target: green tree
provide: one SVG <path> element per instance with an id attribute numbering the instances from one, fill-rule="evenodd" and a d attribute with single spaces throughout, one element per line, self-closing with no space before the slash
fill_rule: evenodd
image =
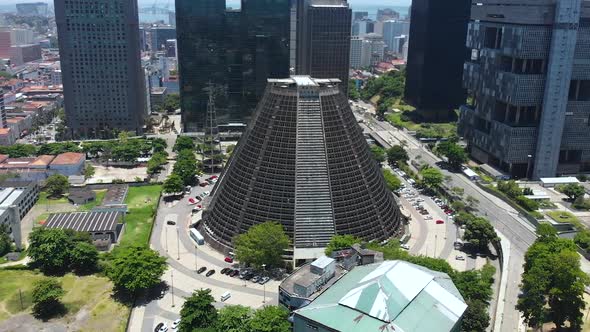
<path id="1" fill-rule="evenodd" d="M 467 207 L 462 201 L 455 201 L 451 203 L 451 208 L 456 211 L 458 212 L 461 211 L 465 211 Z"/>
<path id="2" fill-rule="evenodd" d="M 168 145 L 167 144 L 166 140 L 165 140 L 162 138 L 155 138 L 151 141 L 152 145 L 153 153 L 164 152 Z"/>
<path id="3" fill-rule="evenodd" d="M 420 176 L 421 174 L 423 184 L 427 187 L 433 189 L 438 187 L 442 184 L 444 180 L 444 176 L 438 169 L 430 167 L 426 167 L 428 168 L 425 168 L 420 171 Z"/>
<path id="4" fill-rule="evenodd" d="M 490 222 L 484 218 L 474 218 L 466 223 L 464 238 L 467 241 L 481 252 L 487 252 L 489 243 L 494 243 L 500 240 Z"/>
<path id="5" fill-rule="evenodd" d="M 285 233 L 281 224 L 276 222 L 266 222 L 250 227 L 247 232 L 236 236 L 234 240 L 236 257 L 240 262 L 260 267 L 265 264 L 269 267 L 278 267 L 283 265 L 282 256 L 284 252 L 289 246 L 290 241 L 288 236 Z"/>
<path id="6" fill-rule="evenodd" d="M 453 141 L 449 140 L 438 144 L 437 149 L 442 155 L 446 157 L 449 165 L 453 168 L 458 169 L 463 163 L 467 162 L 469 158 L 468 158 L 467 154 L 464 149 Z"/>
<path id="7" fill-rule="evenodd" d="M 153 175 L 161 171 L 163 167 L 167 162 L 167 157 L 165 151 L 161 151 L 163 152 L 158 152 L 154 153 L 150 159 L 147 164 L 147 172 L 149 175 Z"/>
<path id="8" fill-rule="evenodd" d="M 69 187 L 69 182 L 67 177 L 63 175 L 59 174 L 55 174 L 48 177 L 45 184 L 45 189 L 49 197 L 57 198 L 63 196 L 67 191 Z"/>
<path id="9" fill-rule="evenodd" d="M 177 153 L 177 160 L 175 164 L 173 169 L 173 173 L 179 175 L 185 185 L 190 185 L 194 184 L 195 178 L 199 172 L 199 168 L 193 150 L 184 149 Z"/>
<path id="10" fill-rule="evenodd" d="M 111 157 L 115 160 L 124 162 L 135 163 L 141 155 L 141 151 L 135 146 L 127 141 L 123 141 L 123 142 L 112 147 L 111 153 Z"/>
<path id="11" fill-rule="evenodd" d="M 509 197 L 514 199 L 519 196 L 523 196 L 523 192 L 522 190 L 515 181 L 512 180 L 508 181 L 499 181 L 496 188 L 505 194 Z"/>
<path id="12" fill-rule="evenodd" d="M 374 159 L 379 163 L 381 163 L 385 161 L 386 159 L 386 154 L 384 149 L 376 145 L 372 145 L 371 147 L 371 151 Z"/>
<path id="13" fill-rule="evenodd" d="M 68 152 L 81 152 L 82 150 L 77 143 L 71 142 L 60 142 L 56 143 L 50 143 L 44 144 L 38 149 L 37 154 L 42 155 L 55 155 Z"/>
<path id="14" fill-rule="evenodd" d="M 249 323 L 250 331 L 263 332 L 291 332 L 291 325 L 288 320 L 289 312 L 284 308 L 276 306 L 265 306 L 255 312 Z"/>
<path id="15" fill-rule="evenodd" d="M 334 235 L 330 240 L 325 250 L 325 254 L 329 256 L 335 251 L 338 250 L 349 248 L 353 245 L 358 243 L 359 244 L 363 242 L 361 239 L 352 235 Z"/>
<path id="16" fill-rule="evenodd" d="M 452 193 L 460 197 L 462 197 L 464 194 L 464 188 L 458 187 L 453 187 L 451 190 Z"/>
<path id="17" fill-rule="evenodd" d="M 29 242 L 28 255 L 31 259 L 34 265 L 39 266 L 41 270 L 51 273 L 63 273 L 69 265 L 70 261 L 70 251 L 73 245 L 72 239 L 63 229 L 50 229 L 42 227 L 36 227 L 29 235 Z"/>
<path id="18" fill-rule="evenodd" d="M 360 93 L 358 89 L 357 90 L 356 81 L 354 80 L 349 80 L 348 91 L 349 98 L 356 101 L 360 99 Z"/>
<path id="19" fill-rule="evenodd" d="M 467 301 L 468 306 L 464 314 L 461 324 L 461 331 L 466 332 L 472 332 L 485 331 L 489 325 L 490 321 L 487 305 L 481 301 Z"/>
<path id="20" fill-rule="evenodd" d="M 114 284 L 116 288 L 135 294 L 140 291 L 153 287 L 161 282 L 161 277 L 166 269 L 166 259 L 162 257 L 155 251 L 147 248 L 136 246 L 120 247 L 115 249 L 107 263 L 106 270 L 106 274 Z"/>
<path id="21" fill-rule="evenodd" d="M 173 112 L 178 109 L 180 108 L 180 99 L 179 94 L 175 93 L 171 93 L 171 94 L 166 95 L 163 106 L 163 109 L 167 111 L 168 112 Z"/>
<path id="22" fill-rule="evenodd" d="M 175 151 L 181 151 L 186 149 L 191 150 L 191 151 L 195 149 L 195 145 L 193 139 L 187 136 L 178 136 L 173 149 Z"/>
<path id="23" fill-rule="evenodd" d="M 472 301 L 480 301 L 487 304 L 492 298 L 493 292 L 491 286 L 493 283 L 493 274 L 496 270 L 493 266 L 488 264 L 486 268 L 491 270 L 487 271 L 483 271 L 486 269 L 478 270 L 471 270 L 453 273 L 453 281 L 463 297 Z M 492 276 L 489 276 L 488 272 L 492 272 Z"/>
<path id="24" fill-rule="evenodd" d="M 53 277 L 48 279 L 44 279 L 36 282 L 32 292 L 33 308 L 33 313 L 36 317 L 45 319 L 49 318 L 63 310 L 63 305 L 60 301 L 64 293 L 64 291 L 59 281 Z"/>
<path id="25" fill-rule="evenodd" d="M 387 186 L 389 190 L 394 191 L 396 191 L 401 188 L 401 180 L 387 169 L 382 169 L 382 173 L 384 177 Z"/>
<path id="26" fill-rule="evenodd" d="M 0 148 L 0 152 L 3 154 L 8 154 L 10 158 L 16 158 L 31 157 L 37 155 L 37 149 L 35 146 L 27 144 L 13 144 L 13 145 Z"/>
<path id="27" fill-rule="evenodd" d="M 84 274 L 96 271 L 98 264 L 99 255 L 98 251 L 95 246 L 89 243 L 85 242 L 77 242 L 70 252 L 70 265 L 72 269 L 78 273 Z"/>
<path id="28" fill-rule="evenodd" d="M 583 196 L 585 194 L 585 190 L 583 186 L 582 186 L 578 184 L 572 183 L 564 186 L 561 190 L 570 200 L 570 201 L 574 201 L 579 197 Z"/>
<path id="29" fill-rule="evenodd" d="M 167 194 L 171 194 L 180 193 L 182 192 L 184 188 L 184 184 L 181 178 L 176 174 L 171 174 L 165 181 L 163 185 L 163 192 Z"/>
<path id="30" fill-rule="evenodd" d="M 395 145 L 393 146 L 387 150 L 387 157 L 389 164 L 406 163 L 409 159 L 409 157 L 406 150 L 401 146 L 399 145 Z"/>
<path id="31" fill-rule="evenodd" d="M 217 311 L 213 305 L 215 301 L 212 295 L 210 289 L 201 289 L 193 292 L 191 296 L 186 299 L 180 312 L 181 322 L 179 327 L 179 331 L 194 331 L 199 328 L 205 328 L 214 327 L 217 321 L 218 315 Z"/>
<path id="32" fill-rule="evenodd" d="M 4 256 L 5 255 L 11 250 L 11 246 L 12 242 L 11 240 L 8 226 L 5 224 L 0 224 L 0 257 Z"/>
<path id="33" fill-rule="evenodd" d="M 216 326 L 216 330 L 222 332 L 250 332 L 248 328 L 249 322 L 253 314 L 253 310 L 247 307 L 240 305 L 228 305 L 219 310 L 218 315 Z"/>
<path id="34" fill-rule="evenodd" d="M 95 174 L 95 170 L 94 166 L 89 163 L 88 163 L 85 165 L 84 174 L 85 179 L 88 179 L 94 176 Z"/>
<path id="35" fill-rule="evenodd" d="M 523 295 L 518 299 L 517 308 L 523 315 L 526 323 L 532 327 L 537 327 L 548 321 L 552 321 L 556 325 L 558 330 L 568 322 L 572 330 L 579 330 L 582 322 L 582 312 L 585 308 L 583 297 L 584 288 L 590 283 L 589 277 L 581 270 L 579 258 L 575 245 L 571 240 L 558 238 L 556 232 L 551 225 L 541 224 L 537 230 L 539 236 L 533 245 L 526 252 L 521 287 Z"/>

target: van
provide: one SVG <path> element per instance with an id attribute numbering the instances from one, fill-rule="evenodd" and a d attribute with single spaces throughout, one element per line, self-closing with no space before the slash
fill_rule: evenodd
<path id="1" fill-rule="evenodd" d="M 230 298 L 231 297 L 231 293 L 228 291 L 224 292 L 221 296 L 221 302 L 223 302 Z"/>

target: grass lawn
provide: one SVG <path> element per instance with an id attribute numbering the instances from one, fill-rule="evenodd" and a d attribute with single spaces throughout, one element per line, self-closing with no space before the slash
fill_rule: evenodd
<path id="1" fill-rule="evenodd" d="M 418 137 L 449 137 L 456 134 L 456 123 L 420 123 L 412 121 L 412 111 L 404 111 L 400 113 L 391 113 L 386 116 L 387 120 L 395 126 L 405 128 L 410 131 L 416 131 Z"/>
<path id="2" fill-rule="evenodd" d="M 62 300 L 68 311 L 66 315 L 56 320 L 70 325 L 77 330 L 86 331 L 124 331 L 128 314 L 131 309 L 111 299 L 112 284 L 106 277 L 88 276 L 80 277 L 72 274 L 68 274 L 63 277 L 58 278 L 61 282 L 65 292 Z M 34 283 L 47 278 L 43 274 L 30 270 L 12 270 L 0 269 L 0 278 L 0 322 L 20 312 L 30 312 L 32 307 L 32 300 L 31 295 Z M 19 293 L 19 289 L 22 295 L 22 307 Z M 83 314 L 79 314 L 81 310 L 85 310 Z"/>
<path id="3" fill-rule="evenodd" d="M 120 245 L 134 245 L 147 246 L 149 241 L 149 237 L 158 203 L 158 199 L 162 188 L 158 185 L 152 186 L 130 187 L 125 202 L 128 206 L 129 212 L 125 217 L 125 228 Z"/>
<path id="4" fill-rule="evenodd" d="M 558 222 L 567 223 L 571 223 L 577 226 L 581 225 L 579 219 L 575 216 L 569 212 L 565 211 L 550 211 L 545 213 L 548 215 L 554 220 Z"/>
<path id="5" fill-rule="evenodd" d="M 95 207 L 101 205 L 107 191 L 106 189 L 102 190 L 97 190 L 95 191 L 96 195 L 96 199 L 93 201 L 86 204 L 80 206 L 78 210 L 81 211 L 89 211 L 93 209 Z"/>
<path id="6" fill-rule="evenodd" d="M 48 198 L 48 196 L 47 192 L 42 191 L 39 196 L 39 200 L 38 200 L 37 204 L 41 205 L 52 204 L 60 204 L 67 203 L 69 202 L 66 197 L 62 197 L 58 199 Z"/>

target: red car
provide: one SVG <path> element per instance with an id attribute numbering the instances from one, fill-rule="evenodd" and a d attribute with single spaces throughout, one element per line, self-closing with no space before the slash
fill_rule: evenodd
<path id="1" fill-rule="evenodd" d="M 206 182 L 203 182 L 199 184 L 199 186 L 204 187 L 208 186 L 210 184 Z"/>
<path id="2" fill-rule="evenodd" d="M 228 256 L 226 256 L 224 260 L 225 262 L 229 263 L 233 263 L 233 261 L 234 261 L 232 257 Z"/>
<path id="3" fill-rule="evenodd" d="M 450 210 L 445 210 L 444 212 L 446 213 L 444 214 L 450 215 L 454 213 L 454 211 L 449 209 Z"/>
<path id="4" fill-rule="evenodd" d="M 219 177 L 214 175 L 208 178 L 211 180 L 216 179 Z"/>
<path id="5" fill-rule="evenodd" d="M 444 224 L 444 221 L 442 220 L 436 220 L 436 224 Z"/>

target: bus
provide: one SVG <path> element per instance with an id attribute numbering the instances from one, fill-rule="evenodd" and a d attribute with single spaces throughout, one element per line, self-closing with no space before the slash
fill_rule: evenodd
<path id="1" fill-rule="evenodd" d="M 193 228 L 191 228 L 189 232 L 190 232 L 190 237 L 199 245 L 204 245 L 205 243 L 204 238 L 201 234 L 200 232 Z"/>

